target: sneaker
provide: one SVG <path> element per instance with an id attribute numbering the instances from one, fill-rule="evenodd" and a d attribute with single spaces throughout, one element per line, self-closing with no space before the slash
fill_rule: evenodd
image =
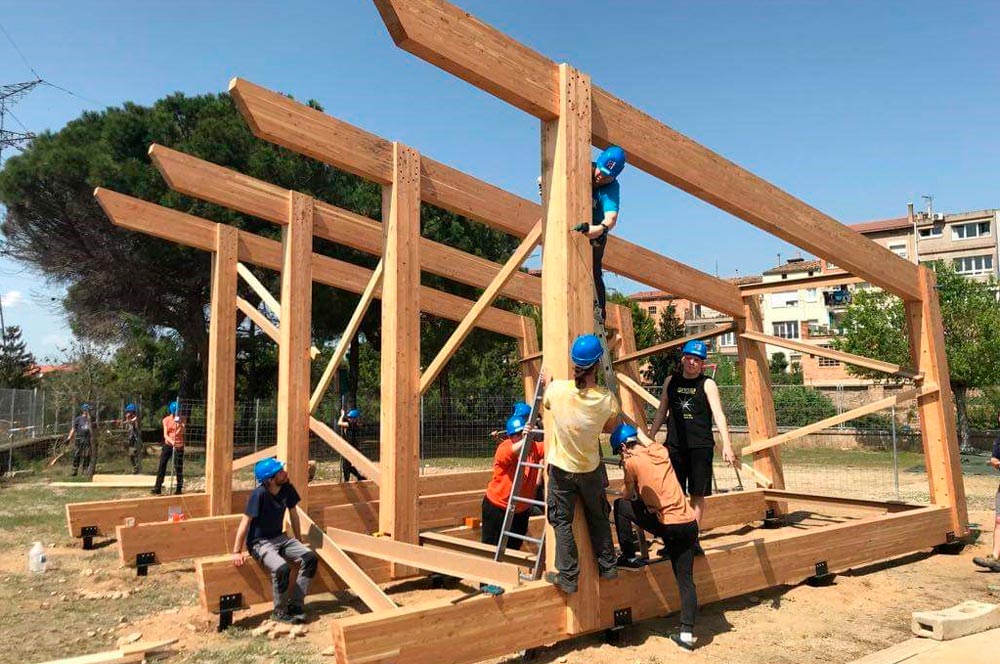
<path id="1" fill-rule="evenodd" d="M 984 558 L 982 557 L 977 557 L 973 558 L 973 563 L 978 566 L 985 568 L 992 572 L 1000 572 L 1000 561 L 991 554 Z"/>
<path id="2" fill-rule="evenodd" d="M 307 618 L 304 606 L 289 604 L 286 611 L 287 614 L 292 617 L 293 621 L 298 624 L 305 623 Z"/>
<path id="3" fill-rule="evenodd" d="M 679 648 L 683 651 L 688 653 L 692 652 L 695 648 L 695 644 L 693 642 L 689 642 L 682 639 L 678 633 L 672 633 L 669 637 L 672 642 Z"/>
<path id="4" fill-rule="evenodd" d="M 284 610 L 276 610 L 272 612 L 272 620 L 280 623 L 291 624 L 298 624 L 296 618 Z"/>
<path id="5" fill-rule="evenodd" d="M 574 585 L 570 585 L 564 581 L 560 574 L 550 571 L 545 574 L 545 580 L 551 584 L 553 584 L 563 592 L 567 594 L 571 594 L 577 592 L 577 587 Z"/>
<path id="6" fill-rule="evenodd" d="M 627 558 L 622 554 L 620 554 L 617 561 L 617 566 L 622 568 L 631 569 L 639 569 L 647 565 L 647 560 L 637 555 Z"/>

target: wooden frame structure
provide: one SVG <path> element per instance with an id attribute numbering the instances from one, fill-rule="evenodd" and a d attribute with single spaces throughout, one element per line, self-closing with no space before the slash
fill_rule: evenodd
<path id="1" fill-rule="evenodd" d="M 272 452 L 287 461 L 302 498 L 301 519 L 322 560 L 322 588 L 351 588 L 373 612 L 335 621 L 333 630 L 338 662 L 440 661 L 471 662 L 555 641 L 676 610 L 679 603 L 671 572 L 662 564 L 609 581 L 598 581 L 582 519 L 574 527 L 583 560 L 578 593 L 567 597 L 545 582 L 521 583 L 516 570 L 523 556 L 494 563 L 461 522 L 480 498 L 488 473 L 419 477 L 419 399 L 474 326 L 518 339 L 526 396 L 531 394 L 541 358 L 554 377 L 570 377 L 569 346 L 575 336 L 592 330 L 590 250 L 571 226 L 590 217 L 591 146 L 621 145 L 631 164 L 905 299 L 914 369 L 822 349 L 809 350 L 914 380 L 916 387 L 888 401 L 917 398 L 932 506 L 904 506 L 785 492 L 778 444 L 830 424 L 829 420 L 778 437 L 764 344 L 780 343 L 763 333 L 758 291 L 746 290 L 616 237 L 609 238 L 604 266 L 611 271 L 707 305 L 734 317 L 733 325 L 690 337 L 696 339 L 737 330 L 754 472 L 762 489 L 713 498 L 711 528 L 749 523 L 796 503 L 836 504 L 864 515 L 850 522 L 712 549 L 695 565 L 700 601 L 709 602 L 813 576 L 822 567 L 833 571 L 945 543 L 968 533 L 967 518 L 934 276 L 595 86 L 584 72 L 547 59 L 443 0 L 373 0 L 395 44 L 540 119 L 542 204 L 529 201 L 243 79 L 233 79 L 229 91 L 256 136 L 382 185 L 382 223 L 155 144 L 149 155 L 173 190 L 279 224 L 281 243 L 100 188 L 94 195 L 116 225 L 213 252 L 206 495 L 68 505 L 70 534 L 89 538 L 116 530 L 122 562 L 146 568 L 150 563 L 225 553 L 246 493 L 232 491 L 232 471 Z M 312 416 L 366 310 L 376 297 L 382 300 L 381 456 L 375 465 Z M 280 345 L 278 444 L 273 450 L 232 461 L 235 311 L 240 310 Z M 429 203 L 524 239 L 504 266 L 420 237 L 420 202 Z M 313 281 L 360 294 L 361 300 L 318 386 L 309 384 L 311 291 Z M 503 585 L 506 594 L 398 607 L 378 584 L 415 574 L 422 569 Z M 268 597 L 258 571 L 209 557 L 197 564 L 204 607 L 225 612 Z M 611 305 L 608 325 L 617 331 L 616 359 L 625 415 L 645 427 L 645 404 L 654 398 L 639 386 L 636 361 L 684 342 L 636 350 L 629 310 Z M 310 430 L 361 468 L 371 480 L 354 485 L 308 484 L 305 474 Z M 457 329 L 422 375 L 419 364 L 420 312 L 457 321 Z M 312 252 L 315 236 L 382 258 L 374 271 Z M 482 289 L 475 302 L 420 285 L 421 270 Z M 542 307 L 541 350 L 533 320 L 492 306 L 497 295 Z M 249 270 L 249 264 L 281 272 L 281 299 L 269 295 Z M 236 292 L 242 277 L 278 319 L 277 326 Z M 544 246 L 541 279 L 518 269 L 539 242 Z M 194 518 L 182 524 L 163 524 L 165 507 L 180 501 Z M 838 416 L 840 421 L 872 411 L 860 409 Z M 136 518 L 137 528 L 120 526 L 125 516 Z"/>

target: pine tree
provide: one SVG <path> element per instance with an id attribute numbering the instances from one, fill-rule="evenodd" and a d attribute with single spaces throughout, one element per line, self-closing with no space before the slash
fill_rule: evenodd
<path id="1" fill-rule="evenodd" d="M 34 356 L 27 348 L 26 344 L 21 337 L 21 330 L 19 326 L 9 326 L 4 329 L 3 341 L 0 345 L 0 388 L 29 389 L 35 387 L 38 382 L 38 368 Z"/>
<path id="2" fill-rule="evenodd" d="M 643 377 L 648 384 L 660 386 L 676 368 L 680 357 L 679 350 L 659 354 L 649 358 L 649 362 L 643 373 Z M 675 306 L 671 303 L 661 313 L 655 340 L 656 344 L 664 343 L 685 336 L 686 332 L 684 323 L 677 315 Z"/>

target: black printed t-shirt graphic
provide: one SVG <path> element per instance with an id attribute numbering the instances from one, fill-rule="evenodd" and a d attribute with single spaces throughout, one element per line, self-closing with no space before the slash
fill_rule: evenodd
<path id="1" fill-rule="evenodd" d="M 280 486 L 277 494 L 272 494 L 261 484 L 251 493 L 244 513 L 252 519 L 247 536 L 247 544 L 249 549 L 257 540 L 276 537 L 283 532 L 283 524 L 285 509 L 293 510 L 300 501 L 300 496 L 290 482 Z"/>
<path id="2" fill-rule="evenodd" d="M 90 438 L 91 434 L 91 422 L 89 417 L 84 415 L 79 415 L 74 418 L 73 425 L 77 436 L 81 438 Z"/>
<path id="3" fill-rule="evenodd" d="M 712 432 L 712 414 L 704 388 L 707 377 L 702 375 L 690 380 L 679 374 L 673 374 L 667 389 L 669 413 L 667 446 L 679 449 L 704 448 L 714 448 L 714 440 Z"/>

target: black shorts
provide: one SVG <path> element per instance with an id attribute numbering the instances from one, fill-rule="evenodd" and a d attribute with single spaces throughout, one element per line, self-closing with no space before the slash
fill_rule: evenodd
<path id="1" fill-rule="evenodd" d="M 668 454 L 682 489 L 688 496 L 707 496 L 712 495 L 712 488 L 714 448 L 709 447 L 699 448 L 681 448 L 668 447 Z"/>

